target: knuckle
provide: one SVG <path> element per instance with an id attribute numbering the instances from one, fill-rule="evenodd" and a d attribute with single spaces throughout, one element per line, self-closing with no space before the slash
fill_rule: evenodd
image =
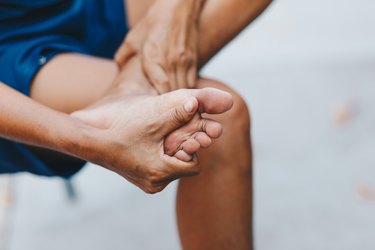
<path id="1" fill-rule="evenodd" d="M 193 54 L 192 55 L 190 61 L 190 65 L 192 65 L 196 67 L 196 66 L 198 63 L 198 56 Z"/>
<path id="2" fill-rule="evenodd" d="M 150 187 L 146 187 L 142 190 L 146 193 L 149 194 L 156 194 L 157 192 L 157 191 L 153 189 L 155 188 Z"/>
<path id="3" fill-rule="evenodd" d="M 145 188 L 142 189 L 145 193 L 150 194 L 155 194 L 160 192 L 163 191 L 166 186 L 167 185 L 155 185 L 149 184 L 143 187 Z"/>
<path id="4" fill-rule="evenodd" d="M 180 61 L 182 65 L 187 66 L 191 64 L 192 60 L 192 58 L 186 53 L 182 54 L 180 57 Z"/>
<path id="5" fill-rule="evenodd" d="M 178 56 L 173 55 L 171 56 L 167 59 L 166 66 L 167 68 L 171 69 L 178 64 Z"/>
<path id="6" fill-rule="evenodd" d="M 177 50 L 174 55 L 174 61 L 179 64 L 184 66 L 188 66 L 192 64 L 194 60 L 193 52 L 192 51 L 188 49 L 183 48 Z"/>
<path id="7" fill-rule="evenodd" d="M 161 171 L 156 169 L 149 169 L 147 175 L 147 184 L 150 185 L 155 185 L 159 183 L 165 178 L 165 174 Z"/>
<path id="8" fill-rule="evenodd" d="M 185 48 L 181 46 L 177 47 L 176 47 L 171 50 L 171 61 L 177 63 L 181 60 L 182 57 L 186 57 L 187 56 L 187 52 Z"/>
<path id="9" fill-rule="evenodd" d="M 145 45 L 144 50 L 145 56 L 150 59 L 155 60 L 160 58 L 160 52 L 156 43 L 150 42 Z"/>
<path id="10" fill-rule="evenodd" d="M 177 46 L 176 48 L 175 46 L 174 53 L 176 57 L 180 57 L 182 55 L 186 53 L 187 49 L 183 46 Z"/>
<path id="11" fill-rule="evenodd" d="M 158 85 L 169 85 L 169 81 L 166 79 L 162 77 L 158 76 L 157 75 L 154 79 L 155 83 Z"/>
<path id="12" fill-rule="evenodd" d="M 175 108 L 173 114 L 173 120 L 174 120 L 179 123 L 181 123 L 185 122 L 185 116 L 182 110 L 178 108 Z"/>

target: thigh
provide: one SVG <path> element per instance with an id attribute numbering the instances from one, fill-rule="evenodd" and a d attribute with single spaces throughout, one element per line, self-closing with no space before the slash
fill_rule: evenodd
<path id="1" fill-rule="evenodd" d="M 34 79 L 31 87 L 30 96 L 35 100 L 49 107 L 62 112 L 69 113 L 84 108 L 97 100 L 104 95 L 111 86 L 118 73 L 118 67 L 113 61 L 106 59 L 77 54 L 66 53 L 58 55 L 45 65 L 38 73 Z"/>
<path id="2" fill-rule="evenodd" d="M 156 0 L 124 0 L 126 8 L 126 14 L 129 28 L 135 27 L 133 26 L 137 24 L 137 23 L 146 13 L 155 1 Z"/>
<path id="3" fill-rule="evenodd" d="M 58 55 L 45 65 L 41 69 L 35 77 L 31 86 L 30 96 L 35 100 L 49 107 L 62 112 L 69 113 L 83 108 L 91 104 L 101 98 L 111 87 L 115 78 L 118 73 L 117 65 L 111 60 L 77 54 L 67 53 Z M 45 164 L 57 174 L 69 171 L 75 172 L 83 166 L 85 162 L 79 159 L 46 149 L 28 146 L 29 150 L 41 161 Z"/>

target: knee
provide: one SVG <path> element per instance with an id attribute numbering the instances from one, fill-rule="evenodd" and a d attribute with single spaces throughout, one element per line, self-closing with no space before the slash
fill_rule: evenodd
<path id="1" fill-rule="evenodd" d="M 229 169 L 221 169 L 220 171 L 226 174 L 230 173 L 240 177 L 241 178 L 251 175 L 252 169 L 252 165 L 251 136 L 250 132 L 251 122 L 250 114 L 248 106 L 245 100 L 237 92 L 233 91 L 231 93 L 234 99 L 234 104 L 232 109 L 222 117 L 221 121 L 224 127 L 223 136 L 218 141 L 219 147 L 215 150 L 224 156 L 220 160 L 227 163 L 226 166 L 229 166 L 233 160 L 233 155 L 236 155 L 235 162 Z"/>
<path id="2" fill-rule="evenodd" d="M 251 172 L 251 163 L 252 159 L 251 148 L 251 136 L 250 134 L 251 118 L 248 106 L 244 98 L 234 90 L 224 84 L 214 81 L 205 80 L 205 84 L 202 84 L 198 87 L 213 87 L 221 89 L 232 94 L 234 100 L 234 104 L 231 110 L 219 116 L 211 116 L 209 117 L 223 123 L 224 131 L 222 137 L 216 141 L 214 146 L 209 149 L 206 154 L 212 166 L 219 165 L 217 166 L 232 164 L 233 162 L 233 155 L 236 155 L 235 167 L 222 169 L 223 172 L 233 171 L 241 174 Z M 214 164 L 219 163 L 221 164 Z"/>
<path id="3" fill-rule="evenodd" d="M 241 134 L 245 133 L 249 134 L 250 131 L 251 121 L 250 113 L 249 108 L 246 102 L 241 95 L 236 92 L 233 89 L 231 92 L 234 100 L 234 104 L 232 108 L 224 117 L 224 125 L 230 127 L 232 131 L 236 131 L 241 133 Z"/>
<path id="4" fill-rule="evenodd" d="M 219 117 L 215 115 L 214 119 L 218 119 L 221 123 L 222 122 L 225 128 L 229 128 L 229 131 L 239 135 L 243 136 L 243 132 L 249 134 L 251 123 L 251 118 L 249 108 L 246 102 L 242 96 L 237 92 L 228 86 L 222 83 L 212 80 L 204 79 L 200 79 L 200 87 L 213 87 L 229 92 L 233 97 L 233 106 L 231 110 L 225 113 Z"/>

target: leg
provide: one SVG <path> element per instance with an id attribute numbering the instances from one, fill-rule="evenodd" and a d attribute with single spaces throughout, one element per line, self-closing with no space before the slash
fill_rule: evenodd
<path id="1" fill-rule="evenodd" d="M 194 177 L 180 179 L 177 196 L 177 216 L 179 232 L 184 249 L 251 249 L 252 239 L 252 190 L 251 167 L 251 155 L 249 114 L 245 103 L 239 95 L 224 85 L 213 81 L 200 79 L 199 88 L 210 86 L 228 91 L 234 96 L 234 105 L 232 110 L 215 118 L 224 125 L 224 132 L 220 139 L 212 144 L 210 148 L 200 152 L 199 157 L 202 168 L 201 175 Z"/>
<path id="2" fill-rule="evenodd" d="M 202 66 L 210 60 L 215 54 L 235 37 L 263 11 L 273 0 L 207 0 L 200 19 L 200 33 L 199 50 L 200 54 L 198 59 L 199 61 L 199 65 Z M 148 9 L 153 3 L 153 1 L 147 0 L 125 0 L 127 5 L 127 14 L 131 28 L 144 16 Z"/>
<path id="3" fill-rule="evenodd" d="M 65 113 L 69 113 L 86 107 L 100 98 L 109 90 L 114 79 L 118 73 L 118 68 L 112 61 L 104 59 L 76 54 L 62 54 L 57 56 L 44 66 L 36 76 L 32 84 L 30 94 L 31 98 L 51 108 Z M 83 164 L 82 160 L 46 149 L 30 146 L 28 146 L 31 152 L 43 162 L 49 166 L 53 166 L 56 169 L 71 168 L 75 169 Z"/>
<path id="4" fill-rule="evenodd" d="M 211 246 L 229 248 L 234 244 L 234 249 L 250 248 L 251 227 L 250 190 L 251 185 L 249 176 L 242 173 L 249 173 L 250 159 L 248 140 L 248 129 L 245 121 L 242 125 L 243 134 L 240 129 L 243 119 L 237 115 L 241 110 L 246 109 L 238 97 L 234 115 L 222 118 L 224 122 L 230 121 L 228 128 L 232 133 L 228 135 L 224 134 L 227 143 L 240 139 L 245 140 L 236 152 L 226 151 L 221 142 L 215 145 L 216 150 L 220 155 L 220 161 L 213 163 L 212 150 L 202 153 L 200 157 L 204 168 L 209 169 L 204 171 L 201 177 L 187 179 L 182 181 L 178 193 L 178 218 L 182 241 L 185 247 L 193 249 L 197 246 Z M 57 91 L 56 99 L 44 99 L 45 95 L 49 95 L 55 90 L 44 91 L 43 84 L 47 84 L 59 73 L 49 74 L 52 70 L 66 70 L 66 67 L 57 67 L 59 56 L 47 67 L 43 68 L 36 78 L 32 92 L 40 101 L 48 106 L 57 107 L 66 100 L 63 95 L 59 95 L 62 91 Z M 72 81 L 77 84 L 68 85 L 72 89 L 64 88 L 65 93 L 74 93 L 69 99 L 70 107 L 61 106 L 61 111 L 70 112 L 90 104 L 92 94 L 85 89 L 74 87 L 80 84 L 88 86 L 84 81 L 88 79 L 72 76 L 71 72 L 63 72 L 62 75 L 69 75 Z M 115 74 L 103 74 L 107 79 L 98 83 L 104 91 L 93 95 L 99 97 L 108 92 L 112 85 L 112 80 L 115 76 Z M 82 62 L 87 60 L 91 63 L 106 65 L 113 69 L 110 61 L 104 61 L 94 58 L 86 58 L 81 62 L 80 69 L 86 64 Z M 200 224 L 201 214 L 207 221 L 200 230 L 193 234 L 189 229 Z M 201 81 L 199 86 L 208 85 L 219 86 L 207 81 Z M 60 77 L 54 82 L 59 86 L 66 86 L 66 82 L 59 82 Z M 221 181 L 228 182 L 224 190 L 220 190 Z M 198 192 L 193 192 L 195 186 L 205 188 Z M 196 209 L 203 204 L 206 210 L 202 211 Z M 236 155 L 236 163 L 231 162 L 232 155 Z M 68 55 L 74 57 L 75 62 L 80 59 L 74 55 Z M 231 217 L 232 213 L 238 215 L 236 218 Z M 234 117 L 240 122 L 234 124 Z M 39 91 L 34 90 L 36 86 L 40 87 Z M 223 205 L 223 201 L 232 203 Z M 200 203 L 206 198 L 206 203 Z M 190 200 L 191 204 L 186 200 L 196 197 Z M 108 70 L 109 73 L 117 70 Z M 189 210 L 189 205 L 194 207 Z M 232 146 L 230 150 L 236 150 Z M 72 105 L 78 103 L 76 107 Z M 88 72 L 97 72 L 89 70 Z"/>
<path id="5" fill-rule="evenodd" d="M 232 105 L 232 97 L 229 93 L 213 88 L 203 89 L 183 89 L 156 96 L 149 95 L 125 96 L 120 92 L 113 92 L 93 105 L 86 109 L 78 111 L 71 115 L 82 120 L 86 123 L 105 131 L 114 139 L 115 145 L 120 141 L 125 141 L 125 146 L 121 146 L 115 155 L 103 155 L 104 159 L 109 156 L 109 161 L 115 163 L 109 169 L 118 173 L 148 193 L 160 192 L 170 182 L 183 176 L 189 176 L 198 174 L 200 169 L 197 165 L 196 157 L 189 163 L 180 163 L 173 157 L 166 157 L 163 152 L 163 146 L 164 140 L 168 133 L 184 126 L 197 114 L 198 108 L 207 114 L 219 114 L 228 110 Z M 164 167 L 160 162 L 160 158 L 172 163 Z M 133 167 L 123 171 L 123 164 Z M 155 142 L 150 147 L 146 146 L 148 141 Z M 121 159 L 125 160 L 119 166 Z M 189 164 L 194 168 L 188 168 Z"/>
<path id="6" fill-rule="evenodd" d="M 233 110 L 217 118 L 224 126 L 224 133 L 221 139 L 213 144 L 210 148 L 200 153 L 199 157 L 203 170 L 199 176 L 181 179 L 177 195 L 177 214 L 178 226 L 182 243 L 184 249 L 252 249 L 252 190 L 251 167 L 251 150 L 249 126 L 249 114 L 245 103 L 242 98 L 227 87 L 214 81 L 199 80 L 199 88 L 208 86 L 220 88 L 231 92 L 235 98 Z M 201 18 L 201 33 L 210 35 L 200 36 L 200 65 L 203 66 L 211 57 L 234 37 L 262 11 L 270 1 L 257 0 L 253 1 L 220 1 L 208 0 Z M 134 25 L 144 14 L 153 1 L 127 0 L 130 25 Z M 231 11 L 232 15 L 227 10 L 234 6 L 243 11 L 243 18 L 239 19 L 235 11 Z M 227 33 L 221 31 L 226 29 Z"/>
<path id="7" fill-rule="evenodd" d="M 115 78 L 119 71 L 117 66 L 113 61 L 96 57 L 92 57 L 83 55 L 66 53 L 57 56 L 49 62 L 39 71 L 34 80 L 31 87 L 31 98 L 45 105 L 61 112 L 70 113 L 79 109 L 86 107 L 104 96 L 111 87 Z"/>
<path id="8" fill-rule="evenodd" d="M 155 95 L 156 93 L 143 75 L 139 61 L 135 58 L 129 61 L 119 74 L 116 64 L 112 61 L 94 57 L 85 56 L 77 54 L 63 54 L 56 57 L 44 67 L 40 71 L 35 78 L 31 90 L 31 97 L 43 104 L 56 110 L 67 113 L 71 113 L 86 107 L 110 94 L 119 94 L 124 98 L 131 98 L 137 95 Z M 194 119 L 168 136 L 164 144 L 166 154 L 176 157 L 184 161 L 190 161 L 193 155 L 201 146 L 208 147 L 211 143 L 211 139 L 219 137 L 221 133 L 221 124 L 213 121 L 202 119 L 198 114 Z M 73 168 L 77 164 L 82 165 L 81 161 L 67 157 L 58 153 L 54 153 L 36 148 L 30 148 L 35 155 L 48 164 L 52 164 L 58 169 L 65 166 L 73 165 Z M 224 109 L 230 109 L 231 101 L 228 106 Z M 204 100 L 199 104 L 204 105 Z M 174 139 L 168 140 L 169 137 Z"/>

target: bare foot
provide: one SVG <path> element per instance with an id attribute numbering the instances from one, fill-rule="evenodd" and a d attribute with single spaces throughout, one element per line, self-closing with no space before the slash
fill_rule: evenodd
<path id="1" fill-rule="evenodd" d="M 198 90 L 185 90 L 188 91 L 196 91 L 196 95 L 199 105 L 199 111 L 190 122 L 169 134 L 164 141 L 164 149 L 166 154 L 173 155 L 179 159 L 185 161 L 190 161 L 195 153 L 201 148 L 207 148 L 212 143 L 212 139 L 216 139 L 220 137 L 223 129 L 221 124 L 212 120 L 201 118 L 201 113 L 216 114 L 220 114 L 229 110 L 233 104 L 232 96 L 226 92 L 220 90 L 209 88 Z"/>
<path id="2" fill-rule="evenodd" d="M 183 161 L 190 161 L 195 153 L 201 148 L 206 148 L 211 144 L 213 139 L 219 138 L 222 132 L 222 125 L 215 121 L 201 118 L 201 113 L 207 112 L 211 112 L 211 114 L 220 114 L 230 109 L 233 103 L 232 98 L 228 93 L 221 91 L 199 91 L 191 90 L 197 97 L 199 104 L 199 111 L 189 123 L 168 135 L 165 139 L 164 144 L 164 150 L 167 155 L 174 156 Z M 112 93 L 117 94 L 122 93 L 122 95 L 130 96 L 139 95 L 157 95 L 156 91 L 151 85 L 142 72 L 139 60 L 136 58 L 132 58 L 122 70 L 111 92 Z"/>
<path id="3" fill-rule="evenodd" d="M 215 133 L 219 134 L 221 129 L 217 127 L 217 122 L 206 121 L 195 115 L 200 111 L 210 114 L 217 114 L 222 113 L 230 109 L 232 105 L 232 96 L 226 92 L 212 88 L 206 88 L 197 90 L 179 90 L 158 96 L 143 95 L 139 96 L 125 96 L 118 93 L 107 96 L 89 108 L 75 112 L 71 115 L 94 127 L 102 130 L 106 138 L 111 138 L 109 145 L 120 145 L 118 150 L 112 151 L 110 155 L 98 155 L 98 159 L 105 158 L 100 164 L 111 170 L 118 173 L 147 192 L 152 193 L 161 191 L 171 181 L 178 178 L 200 173 L 195 155 L 188 161 L 179 158 L 181 150 L 176 152 L 174 157 L 165 154 L 164 145 L 165 137 L 173 131 L 177 131 L 177 137 L 187 131 L 191 134 L 196 130 L 206 131 L 211 130 L 207 134 Z M 189 148 L 189 140 L 182 140 L 182 146 Z M 194 149 L 187 152 L 194 154 Z"/>
<path id="4" fill-rule="evenodd" d="M 193 155 L 201 147 L 206 148 L 211 144 L 211 140 L 219 138 L 222 132 L 222 125 L 214 120 L 200 118 L 202 113 L 213 114 L 220 114 L 229 110 L 233 104 L 232 96 L 228 93 L 214 88 L 194 89 L 195 90 L 182 89 L 158 96 L 141 95 L 139 96 L 124 96 L 120 93 L 115 93 L 107 96 L 100 101 L 86 109 L 71 114 L 96 127 L 105 129 L 110 127 L 114 121 L 106 116 L 104 117 L 98 116 L 99 113 L 112 112 L 108 108 L 113 108 L 114 104 L 121 105 L 125 110 L 121 113 L 127 113 L 127 110 L 132 109 L 135 103 L 142 101 L 146 104 L 147 99 L 151 103 L 158 102 L 157 106 L 153 107 L 149 105 L 144 105 L 150 108 L 149 112 L 156 109 L 164 110 L 173 105 L 177 106 L 189 98 L 193 98 L 191 102 L 191 107 L 187 107 L 195 114 L 188 122 L 174 131 L 167 135 L 164 141 L 164 152 L 171 156 L 175 156 L 181 160 L 186 161 L 190 161 Z M 134 118 L 135 115 L 139 116 L 143 114 L 138 114 L 137 110 L 133 110 L 134 114 L 129 114 L 129 118 L 123 117 L 123 119 L 130 119 L 129 122 Z M 186 156 L 182 154 L 181 149 L 190 156 L 186 160 Z M 145 119 L 147 119 L 149 114 L 145 113 Z M 130 105 L 125 106 L 126 102 Z"/>

